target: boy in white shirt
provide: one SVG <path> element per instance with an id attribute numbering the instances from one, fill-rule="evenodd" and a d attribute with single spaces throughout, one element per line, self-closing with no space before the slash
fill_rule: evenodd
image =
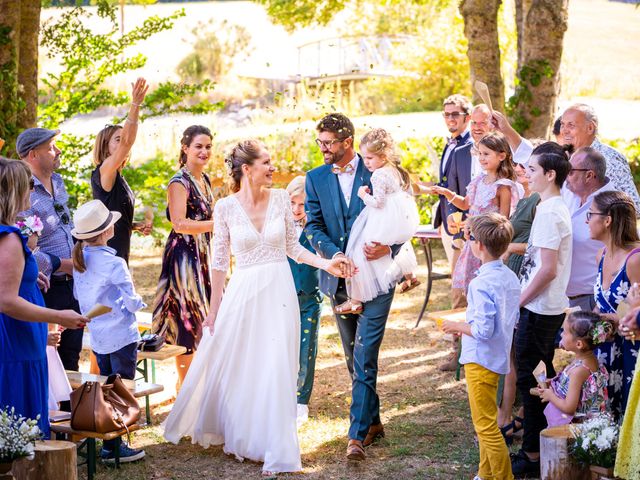
<path id="1" fill-rule="evenodd" d="M 537 384 L 532 372 L 541 360 L 546 364 L 548 378 L 555 376 L 553 362 L 555 337 L 564 320 L 564 310 L 570 305 L 565 294 L 570 277 L 572 249 L 572 226 L 570 213 L 561 197 L 561 188 L 571 169 L 571 165 L 562 147 L 552 142 L 547 142 L 535 148 L 528 163 L 527 172 L 531 190 L 540 194 L 541 200 L 537 208 L 521 272 L 520 319 L 515 337 L 515 346 L 517 369 L 517 386 L 521 395 L 524 411 L 524 431 L 522 449 L 512 457 L 512 468 L 516 478 L 539 475 L 539 434 L 547 425 L 543 411 L 545 406 L 539 399 L 528 392 Z"/>
<path id="2" fill-rule="evenodd" d="M 477 276 L 470 282 L 467 295 L 468 305 L 466 313 L 466 322 L 443 321 L 443 330 L 448 333 L 462 334 L 460 363 L 464 366 L 472 419 L 478 438 L 480 453 L 480 463 L 476 479 L 513 479 L 508 449 L 500 431 L 497 421 L 498 408 L 495 400 L 500 376 L 508 373 L 510 369 L 510 355 L 513 332 L 518 316 L 518 306 L 520 291 L 519 279 L 502 261 L 500 257 L 506 250 L 513 236 L 513 228 L 508 219 L 497 213 L 489 213 L 469 218 L 471 247 L 473 255 L 483 261 Z"/>

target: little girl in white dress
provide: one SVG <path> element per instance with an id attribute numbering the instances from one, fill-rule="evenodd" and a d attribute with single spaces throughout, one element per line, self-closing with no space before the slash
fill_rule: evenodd
<path id="1" fill-rule="evenodd" d="M 373 172 L 371 177 L 372 193 L 367 186 L 360 187 L 358 195 L 366 205 L 353 224 L 345 253 L 356 265 L 358 272 L 346 283 L 349 300 L 335 307 L 335 312 L 339 314 L 354 313 L 362 313 L 363 304 L 388 291 L 404 276 L 406 285 L 405 291 L 419 283 L 415 277 L 414 272 L 417 267 L 416 257 L 410 242 L 419 224 L 419 217 L 416 204 L 410 192 L 411 185 L 408 172 L 400 166 L 400 158 L 396 152 L 393 139 L 384 129 L 373 129 L 362 138 L 360 145 L 361 153 L 366 167 Z M 375 242 L 384 245 L 404 244 L 394 259 L 390 254 L 375 260 L 367 260 L 364 253 L 364 247 Z"/>

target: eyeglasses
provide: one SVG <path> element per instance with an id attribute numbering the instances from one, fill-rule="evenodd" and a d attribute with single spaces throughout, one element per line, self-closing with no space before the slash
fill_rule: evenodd
<path id="1" fill-rule="evenodd" d="M 65 225 L 69 224 L 70 220 L 69 216 L 66 211 L 64 206 L 58 202 L 54 202 L 53 206 L 55 211 L 58 215 L 60 219 L 61 222 Z"/>
<path id="2" fill-rule="evenodd" d="M 592 169 L 580 168 L 571 168 L 570 172 L 569 173 L 581 171 L 586 172 L 591 170 Z"/>
<path id="3" fill-rule="evenodd" d="M 340 140 L 342 139 L 335 139 L 328 141 L 323 141 L 319 139 L 315 139 L 315 143 L 321 148 L 323 147 L 327 149 L 329 149 L 336 143 L 340 143 L 347 139 Z"/>
<path id="4" fill-rule="evenodd" d="M 588 223 L 591 219 L 593 215 L 605 216 L 609 216 L 609 214 L 597 212 L 587 211 L 586 215 L 586 219 Z"/>
<path id="5" fill-rule="evenodd" d="M 467 113 L 459 112 L 442 112 L 442 116 L 446 119 L 450 118 L 455 120 L 456 119 L 461 116 L 467 116 Z"/>
<path id="6" fill-rule="evenodd" d="M 489 124 L 489 122 L 484 121 L 480 122 L 474 121 L 473 120 L 470 122 L 472 126 L 485 127 L 487 127 Z"/>
<path id="7" fill-rule="evenodd" d="M 468 237 L 470 241 L 475 242 L 476 240 L 476 239 L 471 232 L 470 234 L 469 232 Z"/>

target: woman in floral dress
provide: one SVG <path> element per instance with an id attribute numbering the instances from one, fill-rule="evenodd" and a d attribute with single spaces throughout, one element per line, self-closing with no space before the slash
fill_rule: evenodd
<path id="1" fill-rule="evenodd" d="M 616 312 L 627 296 L 632 283 L 640 282 L 640 247 L 640 240 L 636 227 L 636 212 L 632 199 L 625 194 L 617 191 L 601 192 L 595 197 L 587 215 L 591 238 L 601 241 L 606 245 L 600 255 L 598 273 L 594 289 L 596 304 L 600 313 L 609 315 L 618 321 Z M 609 396 L 609 408 L 616 419 L 624 414 L 640 346 L 616 333 L 613 340 L 597 346 L 594 350 L 599 361 L 607 370 L 609 374 L 608 392 Z"/>
<path id="2" fill-rule="evenodd" d="M 214 196 L 209 179 L 204 170 L 210 158 L 212 135 L 208 128 L 196 125 L 186 128 L 181 141 L 180 169 L 169 182 L 167 216 L 173 226 L 167 240 L 163 256 L 162 268 L 154 304 L 152 331 L 163 336 L 168 344 L 184 346 L 188 351 L 176 358 L 179 388 L 189 368 L 193 354 L 197 347 L 202 334 L 202 323 L 208 314 L 211 289 L 211 245 L 213 230 L 213 218 Z"/>

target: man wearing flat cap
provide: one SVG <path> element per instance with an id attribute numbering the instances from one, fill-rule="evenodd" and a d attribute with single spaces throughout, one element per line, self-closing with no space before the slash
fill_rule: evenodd
<path id="1" fill-rule="evenodd" d="M 67 205 L 68 195 L 62 178 L 56 171 L 60 166 L 60 149 L 56 146 L 55 137 L 59 134 L 59 130 L 51 130 L 40 128 L 31 128 L 22 132 L 18 137 L 16 143 L 16 150 L 20 158 L 30 166 L 34 182 L 34 186 L 30 196 L 31 204 L 30 209 L 19 214 L 24 217 L 36 215 L 40 218 L 44 227 L 38 240 L 37 248 L 34 253 L 40 272 L 49 278 L 50 286 L 43 294 L 46 306 L 55 310 L 71 309 L 80 313 L 79 306 L 73 294 L 73 266 L 71 255 L 74 243 L 71 231 L 73 227 L 71 214 Z M 82 348 L 83 329 L 72 330 L 68 329 L 62 333 L 58 352 L 66 370 L 77 371 L 80 352 Z"/>

